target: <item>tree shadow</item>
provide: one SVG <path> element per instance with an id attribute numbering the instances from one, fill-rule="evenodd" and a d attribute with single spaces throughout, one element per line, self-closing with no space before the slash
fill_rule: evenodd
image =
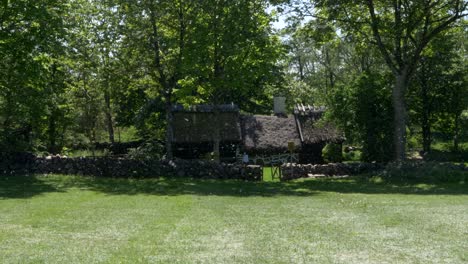
<path id="1" fill-rule="evenodd" d="M 327 179 L 311 181 L 309 180 L 300 181 L 292 183 L 292 188 L 297 188 L 306 189 L 310 191 L 323 192 L 351 193 L 372 194 L 396 194 L 419 195 L 468 195 L 468 183 L 464 182 L 438 183 L 434 183 L 413 181 L 409 182 L 396 180 L 397 181 L 377 182 L 372 182 L 371 178 L 360 176 L 347 179 Z"/>
<path id="2" fill-rule="evenodd" d="M 303 197 L 312 196 L 325 192 L 367 194 L 397 194 L 420 195 L 468 195 L 468 184 L 463 182 L 459 183 L 451 183 L 427 184 L 396 182 L 392 183 L 379 183 L 371 182 L 367 177 L 355 177 L 339 179 L 324 179 L 302 180 L 287 182 L 249 182 L 234 180 L 220 180 L 176 178 L 164 179 L 130 179 L 98 178 L 78 176 L 15 176 L 8 178 L 0 178 L 0 198 L 28 198 L 45 193 L 56 192 L 65 192 L 72 188 L 87 190 L 113 195 L 138 195 L 171 196 L 186 195 L 209 196 L 258 197 L 293 196 Z"/>
<path id="3" fill-rule="evenodd" d="M 100 178 L 85 182 L 82 187 L 90 190 L 115 195 L 136 195 L 141 194 L 163 196 L 194 195 L 205 196 L 224 196 L 247 197 L 251 196 L 268 197 L 283 195 L 286 196 L 306 196 L 316 194 L 306 190 L 291 188 L 287 183 L 273 182 L 254 182 L 235 180 L 190 179 L 189 178 L 149 179 L 106 179 Z"/>
<path id="4" fill-rule="evenodd" d="M 261 196 L 265 197 L 278 196 L 312 196 L 322 192 L 351 193 L 374 194 L 406 194 L 429 195 L 464 195 L 468 194 L 468 186 L 464 183 L 424 184 L 398 182 L 400 183 L 374 183 L 365 178 L 352 178 L 348 179 L 335 179 L 303 180 L 288 182 L 253 182 L 231 181 L 207 180 L 189 180 L 185 179 L 157 181 L 148 183 L 143 181 L 122 182 L 118 184 L 99 181 L 93 182 L 91 189 L 101 192 L 116 194 L 136 194 L 143 193 L 153 195 L 201 195 L 234 196 L 244 197 L 251 196 Z"/>
<path id="5" fill-rule="evenodd" d="M 429 153 L 428 153 L 424 156 L 424 160 L 428 161 L 445 162 L 468 162 L 468 149 L 463 149 L 457 152 L 453 151 L 443 150 L 438 150 L 434 149 Z"/>
<path id="6" fill-rule="evenodd" d="M 59 192 L 64 191 L 51 184 L 46 181 L 41 180 L 35 175 L 0 175 L 0 200 L 8 198 L 13 199 L 29 198 L 45 193 L 55 192 Z"/>

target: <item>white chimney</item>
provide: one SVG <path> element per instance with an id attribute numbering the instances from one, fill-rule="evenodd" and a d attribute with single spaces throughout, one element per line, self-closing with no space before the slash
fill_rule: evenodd
<path id="1" fill-rule="evenodd" d="M 284 97 L 274 97 L 274 114 L 286 114 L 286 109 L 285 102 L 286 98 Z"/>

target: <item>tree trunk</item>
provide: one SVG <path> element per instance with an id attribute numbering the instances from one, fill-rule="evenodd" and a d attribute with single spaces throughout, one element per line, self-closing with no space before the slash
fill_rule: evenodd
<path id="1" fill-rule="evenodd" d="M 57 153 L 56 142 L 56 120 L 55 118 L 56 110 L 54 109 L 51 114 L 49 121 L 48 133 L 49 141 L 49 146 L 48 148 L 50 153 L 55 154 Z"/>
<path id="2" fill-rule="evenodd" d="M 429 122 L 426 117 L 423 117 L 422 124 L 422 133 L 423 147 L 423 151 L 427 153 L 431 151 L 431 140 L 432 142 L 431 133 L 431 127 Z"/>
<path id="3" fill-rule="evenodd" d="M 431 106 L 429 100 L 428 90 L 429 88 L 427 84 L 427 77 L 424 70 L 424 64 L 422 64 L 421 82 L 421 86 L 422 112 L 421 125 L 422 129 L 423 151 L 427 153 L 431 151 L 431 125 L 430 120 L 431 110 Z"/>
<path id="4" fill-rule="evenodd" d="M 92 152 L 92 156 L 95 157 L 96 155 L 95 151 L 96 147 L 96 131 L 93 125 L 93 128 L 91 132 L 91 139 L 92 147 L 91 145 Z"/>
<path id="5" fill-rule="evenodd" d="M 304 81 L 305 77 L 304 72 L 304 66 L 301 56 L 298 56 L 298 61 L 299 73 L 299 77 L 301 81 Z"/>
<path id="6" fill-rule="evenodd" d="M 459 151 L 459 131 L 460 133 L 459 124 L 459 119 L 460 115 L 457 114 L 455 117 L 454 128 L 453 145 L 454 143 L 454 151 L 457 152 Z"/>
<path id="7" fill-rule="evenodd" d="M 215 136 L 213 148 L 213 161 L 217 162 L 218 164 L 220 161 L 220 144 L 219 135 L 216 140 L 216 136 Z M 214 132 L 216 133 L 214 134 L 220 134 L 218 133 Z"/>
<path id="8" fill-rule="evenodd" d="M 165 141 L 166 149 L 166 159 L 171 160 L 173 159 L 172 138 L 173 140 L 173 129 L 172 124 L 173 118 L 171 109 L 172 107 L 171 100 L 170 96 L 166 96 L 166 137 Z"/>
<path id="9" fill-rule="evenodd" d="M 5 104 L 4 110 L 5 108 L 3 126 L 2 131 L 6 137 L 7 134 L 9 136 L 6 138 L 9 138 L 10 133 L 11 129 L 12 115 L 13 107 L 14 103 L 12 101 L 12 95 L 10 91 L 6 89 L 5 102 L 4 106 Z"/>
<path id="10" fill-rule="evenodd" d="M 392 93 L 392 99 L 394 114 L 394 133 L 395 155 L 395 161 L 400 164 L 404 162 L 406 158 L 406 114 L 407 116 L 406 107 L 404 101 L 405 92 L 408 81 L 408 76 L 407 71 L 403 71 L 395 76 L 396 78 Z"/>
<path id="11" fill-rule="evenodd" d="M 215 162 L 219 162 L 220 160 L 220 139 L 219 114 L 219 110 L 217 105 L 214 106 L 214 110 L 213 131 L 213 152 L 214 156 L 213 158 Z"/>
<path id="12" fill-rule="evenodd" d="M 219 110 L 218 108 L 219 104 L 220 92 L 225 91 L 224 86 L 224 69 L 223 64 L 221 61 L 223 55 L 221 49 L 221 45 L 219 42 L 218 22 L 217 20 L 222 18 L 215 16 L 214 22 L 213 20 L 215 40 L 213 54 L 213 80 L 216 86 L 215 90 L 213 93 L 212 101 L 214 105 L 213 108 L 214 119 L 213 134 L 213 158 L 216 163 L 220 161 L 220 143 Z"/>
<path id="13" fill-rule="evenodd" d="M 111 111 L 110 96 L 108 89 L 105 89 L 104 95 L 105 103 L 105 109 L 106 121 L 108 130 L 109 140 L 112 143 L 116 142 L 115 141 L 114 132 L 112 115 Z"/>

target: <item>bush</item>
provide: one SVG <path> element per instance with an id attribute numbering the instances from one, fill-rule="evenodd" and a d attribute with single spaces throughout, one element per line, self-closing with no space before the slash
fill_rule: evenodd
<path id="1" fill-rule="evenodd" d="M 424 160 L 428 161 L 449 162 L 468 162 L 468 151 L 460 152 L 453 152 L 443 151 L 433 150 L 430 152 L 425 154 L 424 156 Z"/>
<path id="2" fill-rule="evenodd" d="M 430 183 L 464 183 L 468 182 L 468 171 L 464 164 L 444 163 L 435 163 L 430 162 L 426 163 L 408 163 L 401 166 L 397 166 L 394 164 L 388 164 L 386 168 L 381 175 L 385 179 L 389 181 L 421 182 Z"/>
<path id="3" fill-rule="evenodd" d="M 360 161 L 361 159 L 362 153 L 361 149 L 360 149 L 353 147 L 352 149 L 346 148 L 343 154 L 343 159 L 346 161 Z"/>
<path id="4" fill-rule="evenodd" d="M 348 142 L 358 143 L 362 146 L 362 150 L 361 160 L 368 162 L 387 162 L 393 159 L 394 155 L 393 138 L 393 109 L 391 99 L 391 94 L 390 75 L 373 72 L 366 72 L 361 75 L 352 82 L 337 89 L 331 97 L 331 114 L 340 127 L 345 132 Z"/>
<path id="5" fill-rule="evenodd" d="M 322 151 L 323 158 L 324 158 L 326 162 L 333 162 L 331 163 L 342 162 L 343 160 L 342 150 L 342 146 L 341 144 L 329 143 L 331 144 L 327 144 Z"/>
<path id="6" fill-rule="evenodd" d="M 140 146 L 136 148 L 130 148 L 128 152 L 127 156 L 132 159 L 143 160 L 154 159 L 158 160 L 161 158 L 164 151 L 164 147 L 158 142 L 147 142 L 145 143 L 144 143 Z"/>

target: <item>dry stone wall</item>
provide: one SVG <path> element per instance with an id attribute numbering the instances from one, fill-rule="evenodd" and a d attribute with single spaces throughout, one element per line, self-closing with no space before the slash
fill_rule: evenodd
<path id="1" fill-rule="evenodd" d="M 250 181 L 262 181 L 263 167 L 256 165 L 245 166 L 237 163 L 230 164 L 199 160 L 186 160 L 178 159 L 173 161 L 161 160 L 140 160 L 124 158 L 106 157 L 93 158 L 89 157 L 75 158 L 69 158 L 57 156 L 37 157 L 31 154 L 21 153 L 17 155 L 0 156 L 0 174 L 62 174 L 81 175 L 97 177 L 142 178 L 175 177 L 181 177 L 207 179 L 238 179 Z M 283 181 L 320 175 L 327 176 L 335 176 L 352 175 L 390 170 L 392 166 L 375 163 L 340 163 L 318 164 L 302 164 L 288 163 L 281 166 L 282 176 Z M 434 164 L 433 169 L 431 164 L 422 163 L 410 163 L 399 169 L 410 172 L 412 169 L 425 168 L 429 171 L 437 169 L 468 171 L 468 166 L 451 164 Z"/>
<path id="2" fill-rule="evenodd" d="M 45 158 L 35 157 L 29 157 L 18 162 L 0 164 L 0 172 L 4 174 L 28 173 L 43 174 L 62 174 L 83 175 L 99 177 L 129 177 L 146 178 L 169 177 L 207 178 L 218 179 L 239 179 L 253 181 L 258 181 L 262 179 L 263 171 L 261 166 L 252 165 L 246 166 L 239 164 L 231 164 L 217 163 L 209 161 L 191 160 L 176 160 L 172 161 L 160 160 L 137 160 L 121 158 L 102 157 L 98 158 L 67 158 L 55 156 L 50 156 Z"/>
<path id="3" fill-rule="evenodd" d="M 301 178 L 306 178 L 314 175 L 335 176 L 352 175 L 371 172 L 383 169 L 385 165 L 374 163 L 340 163 L 318 164 L 302 164 L 289 163 L 281 165 L 282 176 L 282 180 L 291 180 Z"/>

